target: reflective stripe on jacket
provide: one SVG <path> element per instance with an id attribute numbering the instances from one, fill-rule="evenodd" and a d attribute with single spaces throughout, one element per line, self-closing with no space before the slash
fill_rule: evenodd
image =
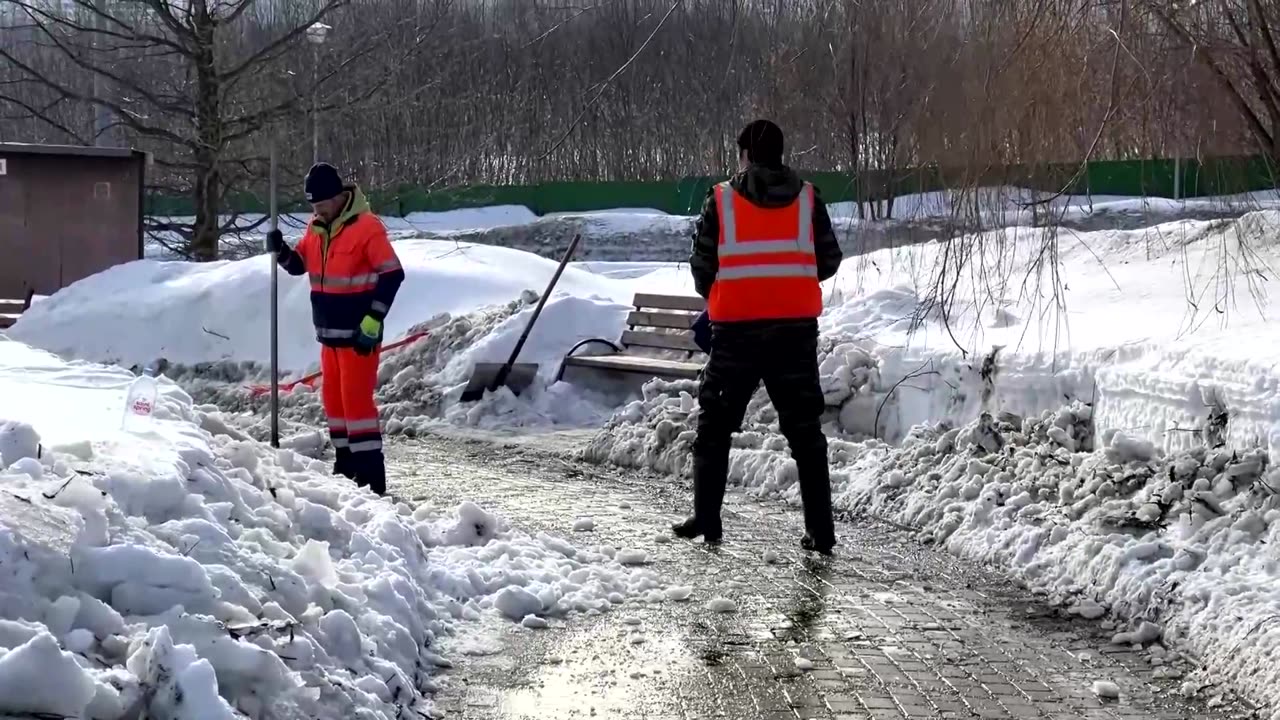
<path id="1" fill-rule="evenodd" d="M 794 202 L 783 208 L 762 208 L 740 195 L 726 182 L 717 186 L 715 195 L 719 219 L 718 269 L 708 302 L 709 318 L 714 322 L 738 322 L 762 320 L 817 318 L 823 309 L 813 238 L 814 188 L 807 182 Z"/>
<path id="2" fill-rule="evenodd" d="M 332 347 L 352 347 L 361 322 L 367 314 L 379 320 L 384 319 L 404 278 L 404 273 L 381 221 L 370 212 L 368 203 L 360 189 L 350 186 L 351 200 L 343 212 L 331 225 L 314 218 L 305 235 L 294 251 L 280 254 L 280 263 L 291 274 L 306 274 L 310 277 L 312 310 L 317 338 L 321 344 Z"/>

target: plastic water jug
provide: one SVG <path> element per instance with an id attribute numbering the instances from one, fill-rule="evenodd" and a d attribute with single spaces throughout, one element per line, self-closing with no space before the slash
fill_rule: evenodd
<path id="1" fill-rule="evenodd" d="M 142 376 L 135 379 L 127 390 L 122 428 L 127 431 L 140 431 L 145 430 L 149 427 L 158 399 L 158 384 L 155 378 L 153 369 L 147 368 Z"/>

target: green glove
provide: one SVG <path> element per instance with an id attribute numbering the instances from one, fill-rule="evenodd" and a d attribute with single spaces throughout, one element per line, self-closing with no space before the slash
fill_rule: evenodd
<path id="1" fill-rule="evenodd" d="M 368 355 L 376 348 L 381 338 L 382 330 L 382 322 L 374 317 L 366 315 L 361 322 L 355 340 L 355 350 L 362 355 Z"/>

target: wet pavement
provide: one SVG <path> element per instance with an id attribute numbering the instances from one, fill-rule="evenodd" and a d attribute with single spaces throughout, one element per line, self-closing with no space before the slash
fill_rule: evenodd
<path id="1" fill-rule="evenodd" d="M 517 527 L 565 536 L 580 545 L 604 544 L 647 551 L 655 571 L 672 584 L 695 588 L 689 603 L 628 604 L 610 614 L 553 620 L 550 629 L 534 631 L 491 617 L 477 639 L 461 639 L 449 654 L 456 666 L 444 676 L 436 704 L 449 718 L 506 720 L 614 718 L 636 720 L 714 718 L 778 720 L 912 720 L 932 718 L 1095 720 L 1210 720 L 1255 717 L 1228 696 L 1217 695 L 1213 708 L 1180 696 L 1181 679 L 1161 679 L 1145 653 L 1108 645 L 1109 634 L 1100 623 L 1062 617 L 991 571 L 921 545 L 901 530 L 866 521 L 839 525 L 841 544 L 834 559 L 820 559 L 797 548 L 803 525 L 797 508 L 730 495 L 725 512 L 726 543 L 719 549 L 696 543 L 658 541 L 688 505 L 688 487 L 672 478 L 590 465 L 544 453 L 534 446 L 506 447 L 454 438 L 429 438 L 391 446 L 388 459 L 391 490 L 402 497 L 449 504 L 469 498 L 508 518 Z M 1121 691 L 1119 700 L 1099 700 L 1092 691 L 1095 681 L 1113 681 Z M 736 613 L 713 613 L 705 604 L 715 596 L 733 599 Z M 572 532 L 575 518 L 593 517 L 593 533 Z"/>

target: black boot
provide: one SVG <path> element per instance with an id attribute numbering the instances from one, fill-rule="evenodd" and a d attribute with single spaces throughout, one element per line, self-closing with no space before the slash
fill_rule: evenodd
<path id="1" fill-rule="evenodd" d="M 706 543 L 716 544 L 722 542 L 722 528 L 717 520 L 713 528 L 705 531 L 697 516 L 691 516 L 684 521 L 673 525 L 672 532 L 678 537 L 686 539 L 694 539 L 702 535 Z"/>
<path id="2" fill-rule="evenodd" d="M 386 496 L 386 477 L 384 456 L 381 450 L 360 453 L 357 463 L 358 467 L 355 480 L 359 487 L 368 487 L 376 494 L 380 496 Z"/>
<path id="3" fill-rule="evenodd" d="M 817 541 L 810 533 L 806 532 L 802 538 L 800 543 L 802 548 L 807 551 L 815 551 L 828 556 L 833 555 L 833 550 L 836 543 L 833 536 L 830 540 Z"/>
<path id="4" fill-rule="evenodd" d="M 332 474 L 345 477 L 349 479 L 354 479 L 356 475 L 356 469 L 352 453 L 347 447 L 340 447 L 335 450 L 336 457 Z"/>
<path id="5" fill-rule="evenodd" d="M 672 527 L 673 533 L 681 538 L 692 539 L 702 535 L 707 543 L 719 543 L 722 539 L 721 507 L 727 481 L 728 447 L 721 450 L 708 448 L 699 454 L 695 449 L 694 470 L 694 514 L 685 521 Z"/>
<path id="6" fill-rule="evenodd" d="M 806 550 L 814 550 L 829 555 L 836 543 L 832 505 L 829 471 L 824 442 L 821 448 L 815 446 L 807 452 L 793 453 L 797 463 L 806 532 L 801 544 Z"/>

